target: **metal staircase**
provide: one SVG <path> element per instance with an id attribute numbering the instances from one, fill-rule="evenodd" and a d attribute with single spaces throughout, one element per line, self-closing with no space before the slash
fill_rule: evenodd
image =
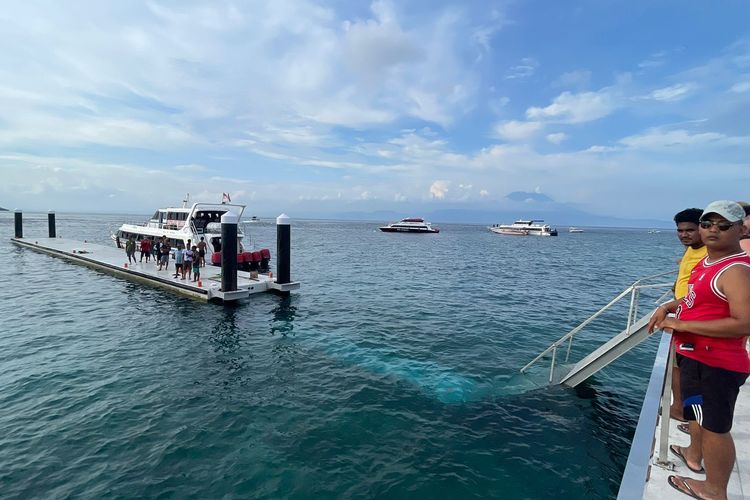
<path id="1" fill-rule="evenodd" d="M 648 322 L 653 311 L 650 307 L 648 313 L 636 320 L 640 295 L 640 291 L 644 289 L 652 289 L 667 288 L 666 292 L 661 295 L 655 302 L 659 303 L 670 293 L 673 282 L 665 283 L 647 283 L 651 280 L 668 275 L 674 275 L 674 271 L 663 273 L 639 279 L 627 288 L 611 301 L 579 325 L 556 341 L 520 370 L 522 374 L 536 363 L 546 357 L 551 357 L 549 383 L 559 383 L 574 387 L 611 363 L 650 336 L 647 331 Z M 627 321 L 627 325 L 623 330 L 577 362 L 571 367 L 566 365 L 570 357 L 573 339 L 580 332 L 602 314 L 630 294 L 630 304 Z M 558 360 L 558 351 L 568 342 L 564 361 L 561 364 Z M 558 367 L 558 374 L 554 371 Z"/>

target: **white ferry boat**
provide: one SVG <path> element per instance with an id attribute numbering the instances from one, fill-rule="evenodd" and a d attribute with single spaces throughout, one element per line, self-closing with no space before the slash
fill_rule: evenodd
<path id="1" fill-rule="evenodd" d="M 439 228 L 433 228 L 430 223 L 421 218 L 405 218 L 400 221 L 386 225 L 378 228 L 384 232 L 397 232 L 420 233 L 439 233 Z"/>
<path id="2" fill-rule="evenodd" d="M 569 233 L 583 233 L 584 231 L 585 230 L 575 227 L 570 227 L 569 229 Z"/>
<path id="3" fill-rule="evenodd" d="M 558 236 L 558 231 L 547 224 L 538 224 L 543 222 L 543 220 L 518 220 L 511 224 L 496 224 L 489 227 L 489 230 L 497 234 L 523 236 L 533 235 L 538 236 Z"/>
<path id="4" fill-rule="evenodd" d="M 144 239 L 159 240 L 163 235 L 174 249 L 180 241 L 184 247 L 190 239 L 192 245 L 196 245 L 202 236 L 206 244 L 206 262 L 212 262 L 211 255 L 221 253 L 221 216 L 230 211 L 241 217 L 246 205 L 226 203 L 194 203 L 188 207 L 189 201 L 187 197 L 183 202 L 182 207 L 159 208 L 148 221 L 142 224 L 122 224 L 112 237 L 118 247 L 124 247 L 126 241 L 132 236 L 138 242 Z M 242 239 L 244 235 L 238 226 L 238 254 L 244 251 Z"/>

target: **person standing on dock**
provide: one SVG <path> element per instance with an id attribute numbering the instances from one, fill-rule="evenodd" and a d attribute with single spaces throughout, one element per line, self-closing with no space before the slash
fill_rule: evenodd
<path id="1" fill-rule="evenodd" d="M 198 251 L 199 262 L 199 266 L 205 266 L 206 244 L 205 240 L 204 242 L 204 237 L 200 236 L 200 241 L 196 244 Z"/>
<path id="2" fill-rule="evenodd" d="M 163 265 L 166 271 L 168 269 L 169 257 L 171 249 L 166 239 L 166 236 L 162 236 L 159 248 L 159 271 L 161 271 Z"/>
<path id="3" fill-rule="evenodd" d="M 193 280 L 194 282 L 199 281 L 200 277 L 200 261 L 198 257 L 195 257 L 197 249 L 197 247 L 193 245 L 192 249 L 194 256 L 193 265 L 192 263 Z"/>
<path id="4" fill-rule="evenodd" d="M 130 235 L 128 239 L 125 246 L 126 253 L 128 257 L 128 263 L 131 263 L 131 258 L 133 264 L 137 263 L 135 255 L 136 242 L 135 241 L 134 236 Z"/>
<path id="5" fill-rule="evenodd" d="M 189 277 L 191 273 L 192 267 L 192 262 L 194 257 L 193 252 L 190 246 L 186 246 L 184 253 L 184 261 L 182 269 L 182 279 L 185 280 L 187 275 Z M 188 244 L 191 242 L 188 240 Z"/>
<path id="6" fill-rule="evenodd" d="M 151 252 L 151 240 L 145 237 L 140 241 L 140 262 L 144 262 L 143 261 L 145 255 L 146 261 L 148 263 L 150 258 Z"/>
<path id="7" fill-rule="evenodd" d="M 177 247 L 175 251 L 174 257 L 175 261 L 175 272 L 174 277 L 177 278 L 181 275 L 184 276 L 183 264 L 184 262 L 184 250 L 182 247 L 182 243 L 178 242 Z"/>
<path id="8" fill-rule="evenodd" d="M 655 329 L 673 328 L 680 367 L 684 414 L 689 423 L 691 441 L 688 447 L 670 446 L 670 451 L 677 456 L 696 474 L 706 473 L 705 481 L 674 475 L 667 477 L 670 486 L 694 498 L 727 498 L 727 486 L 736 458 L 734 443 L 730 433 L 734 412 L 734 407 L 739 390 L 750 374 L 750 358 L 745 347 L 746 338 L 750 333 L 750 256 L 743 252 L 739 242 L 743 232 L 744 209 L 733 201 L 715 201 L 706 207 L 701 218 L 699 231 L 707 249 L 707 256 L 696 265 L 690 276 L 687 295 L 680 301 L 676 300 L 659 306 L 649 322 L 649 333 Z M 676 313 L 676 318 L 667 317 L 668 313 Z"/>
<path id="9" fill-rule="evenodd" d="M 699 230 L 699 224 L 703 211 L 697 208 L 688 208 L 674 215 L 678 238 L 685 247 L 685 251 L 680 261 L 678 275 L 674 287 L 674 298 L 680 301 L 688 292 L 688 283 L 691 272 L 697 263 L 707 255 L 707 250 L 701 238 Z M 673 401 L 670 410 L 670 417 L 682 422 L 686 422 L 683 415 L 683 404 L 681 394 L 679 368 L 676 363 L 673 367 L 672 388 Z"/>

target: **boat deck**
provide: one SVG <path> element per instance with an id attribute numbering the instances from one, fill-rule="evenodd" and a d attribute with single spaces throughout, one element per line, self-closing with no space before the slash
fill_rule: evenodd
<path id="1" fill-rule="evenodd" d="M 750 389 L 746 384 L 741 390 L 736 404 L 733 427 L 731 434 L 734 440 L 737 458 L 728 486 L 728 499 L 750 499 Z M 651 462 L 652 466 L 650 476 L 643 495 L 643 499 L 656 499 L 665 500 L 670 499 L 681 500 L 689 497 L 670 487 L 667 481 L 668 476 L 674 474 L 692 478 L 705 479 L 705 475 L 699 475 L 691 472 L 680 459 L 670 452 L 669 460 L 674 468 L 670 470 L 656 464 L 656 456 L 658 452 L 654 452 Z M 669 443 L 684 446 L 689 445 L 690 440 L 689 436 L 677 430 L 678 422 L 673 419 L 669 419 Z M 659 435 L 662 418 L 656 428 L 655 436 Z"/>
<path id="2" fill-rule="evenodd" d="M 190 278 L 183 279 L 174 277 L 174 261 L 170 259 L 169 269 L 159 270 L 153 259 L 149 263 L 143 262 L 128 265 L 124 249 L 62 238 L 11 238 L 12 243 L 103 271 L 116 276 L 158 287 L 164 288 L 177 293 L 201 300 L 218 300 L 226 302 L 241 299 L 257 293 L 272 292 L 285 294 L 299 288 L 300 284 L 296 282 L 281 284 L 277 283 L 267 274 L 260 274 L 253 278 L 249 272 L 238 271 L 236 291 L 225 292 L 221 291 L 221 268 L 216 266 L 201 267 L 201 278 L 199 282 L 195 282 Z"/>
<path id="3" fill-rule="evenodd" d="M 659 438 L 663 419 L 658 418 L 671 339 L 671 335 L 664 334 L 656 358 L 620 488 L 618 499 L 638 499 L 681 500 L 689 497 L 670 486 L 667 481 L 668 475 L 679 475 L 692 478 L 704 479 L 706 475 L 699 475 L 691 472 L 677 456 L 667 450 L 667 465 L 659 464 Z M 731 434 L 734 440 L 736 451 L 736 462 L 728 486 L 728 498 L 736 500 L 750 499 L 750 387 L 747 383 L 741 388 L 736 404 Z M 669 443 L 687 447 L 690 437 L 676 429 L 679 422 L 668 418 L 669 430 Z"/>

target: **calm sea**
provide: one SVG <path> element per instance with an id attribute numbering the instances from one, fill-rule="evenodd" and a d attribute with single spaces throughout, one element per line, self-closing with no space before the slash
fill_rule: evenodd
<path id="1" fill-rule="evenodd" d="M 558 238 L 508 237 L 492 234 L 483 226 L 446 224 L 439 235 L 384 234 L 370 222 L 293 221 L 292 275 L 303 287 L 287 299 L 265 294 L 232 306 L 205 304 L 120 279 L 12 245 L 13 213 L 0 214 L 0 252 L 5 256 L 0 277 L 0 485 L 2 498 L 120 497 L 275 498 L 609 498 L 617 493 L 658 341 L 655 336 L 576 389 L 544 386 L 544 374 L 518 376 L 518 370 L 549 344 L 592 314 L 637 278 L 674 268 L 682 250 L 673 232 L 592 228 L 581 234 L 562 232 Z M 121 222 L 142 221 L 144 216 L 57 214 L 59 236 L 110 244 L 109 235 Z M 573 349 L 579 359 L 595 341 L 624 328 L 623 309 L 601 320 Z M 275 225 L 271 222 L 246 226 L 255 248 L 270 247 L 275 256 Z M 25 237 L 46 236 L 46 214 L 24 214 Z"/>

